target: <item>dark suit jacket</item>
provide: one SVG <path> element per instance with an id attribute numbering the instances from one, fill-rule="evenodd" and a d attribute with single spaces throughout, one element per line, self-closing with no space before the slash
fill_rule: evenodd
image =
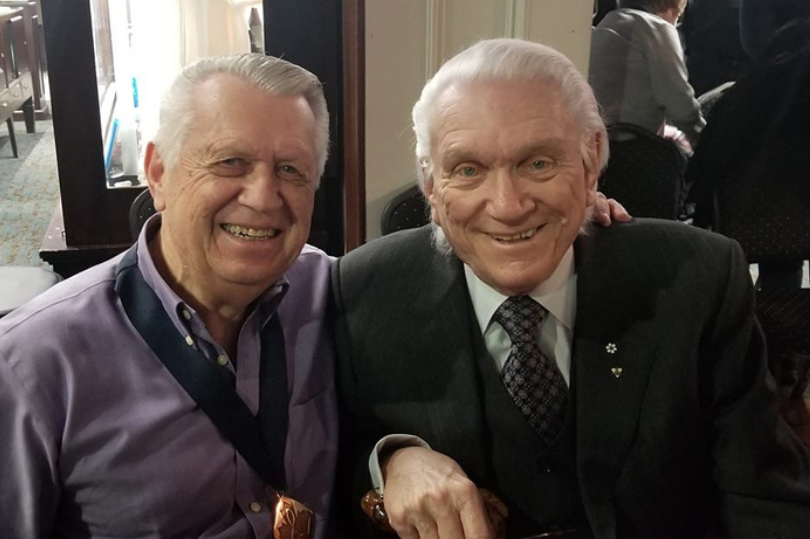
<path id="1" fill-rule="evenodd" d="M 740 34 L 740 0 L 690 0 L 685 11 L 679 29 L 683 38 L 686 63 L 690 82 L 697 97 L 727 82 L 737 80 L 749 66 L 751 60 L 742 48 Z"/>
<path id="2" fill-rule="evenodd" d="M 583 503 L 595 537 L 694 537 L 711 536 L 810 538 L 810 466 L 806 452 L 778 416 L 770 378 L 767 374 L 761 333 L 753 315 L 753 293 L 746 263 L 737 244 L 720 236 L 672 222 L 641 220 L 596 230 L 580 238 L 575 245 L 577 280 L 577 309 L 572 356 L 576 374 L 577 468 Z M 412 433 L 425 439 L 434 449 L 453 457 L 479 486 L 487 486 L 491 478 L 480 382 L 474 355 L 482 335 L 470 313 L 472 309 L 460 260 L 438 253 L 431 245 L 430 226 L 385 237 L 347 254 L 333 269 L 340 384 L 345 409 L 343 469 L 355 465 L 355 487 L 351 505 L 370 487 L 366 461 L 371 447 L 385 433 Z M 608 353 L 607 344 L 616 344 L 616 353 Z"/>

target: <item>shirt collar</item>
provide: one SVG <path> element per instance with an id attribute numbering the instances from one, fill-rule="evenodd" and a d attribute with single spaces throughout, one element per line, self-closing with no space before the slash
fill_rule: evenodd
<path id="1" fill-rule="evenodd" d="M 188 321 L 198 317 L 196 311 L 181 298 L 165 281 L 159 273 L 149 250 L 148 245 L 160 229 L 162 216 L 158 213 L 148 219 L 141 230 L 137 242 L 137 250 L 138 266 L 147 284 L 155 293 L 166 311 L 179 331 L 185 333 Z M 271 286 L 260 295 L 256 303 L 259 307 L 263 325 L 275 311 L 289 288 L 289 283 L 285 275 L 278 282 Z M 187 317 L 182 313 L 186 312 L 190 315 Z"/>
<path id="2" fill-rule="evenodd" d="M 567 329 L 573 330 L 576 313 L 576 281 L 573 245 L 566 252 L 552 275 L 528 295 L 539 303 Z M 482 333 L 486 331 L 495 312 L 507 297 L 493 289 L 479 278 L 468 265 L 464 264 L 465 277 L 475 313 Z"/>

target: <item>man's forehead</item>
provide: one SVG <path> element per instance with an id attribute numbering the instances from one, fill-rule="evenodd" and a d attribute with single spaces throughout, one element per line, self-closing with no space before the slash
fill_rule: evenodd
<path id="1" fill-rule="evenodd" d="M 507 147 L 502 149 L 494 146 L 490 143 L 480 142 L 475 137 L 461 138 L 448 137 L 437 149 L 437 157 L 439 161 L 446 164 L 470 160 L 486 159 L 490 156 L 499 155 L 503 157 L 515 159 L 524 159 L 535 154 L 562 155 L 570 148 L 571 139 L 562 137 L 549 133 L 517 141 L 512 141 Z"/>
<path id="2" fill-rule="evenodd" d="M 560 147 L 567 141 L 580 139 L 582 134 L 574 117 L 556 87 L 542 81 L 469 81 L 451 85 L 442 94 L 438 101 L 432 129 L 432 149 L 445 152 L 462 150 L 461 146 L 476 146 L 478 141 L 475 136 L 466 136 L 471 132 L 476 135 L 491 134 L 486 143 L 490 144 L 495 140 L 503 140 L 521 148 Z"/>
<path id="3" fill-rule="evenodd" d="M 450 83 L 440 92 L 436 101 L 439 110 L 461 100 L 475 103 L 484 101 L 487 96 L 507 92 L 514 94 L 523 94 L 544 100 L 561 98 L 561 90 L 558 84 L 544 79 L 527 79 L 482 78 L 478 79 L 463 79 Z"/>
<path id="4" fill-rule="evenodd" d="M 574 112 L 570 110 L 567 100 L 563 99 L 560 89 L 548 82 L 536 80 L 476 80 L 452 83 L 439 96 L 434 109 L 433 134 L 452 124 L 463 124 L 484 126 L 490 122 L 508 119 L 515 122 L 538 117 L 554 118 L 562 122 L 574 119 Z"/>
<path id="5" fill-rule="evenodd" d="M 261 116 L 263 109 L 258 103 L 275 102 L 283 105 L 288 108 L 293 108 L 314 119 L 314 113 L 305 96 L 297 93 L 279 93 L 263 88 L 257 83 L 235 74 L 229 73 L 215 73 L 206 79 L 196 84 L 192 90 L 193 108 L 197 113 L 210 111 L 215 114 L 222 114 L 231 115 L 240 109 L 254 116 Z"/>
<path id="6" fill-rule="evenodd" d="M 191 115 L 190 120 L 192 128 L 197 124 L 211 123 L 214 128 L 224 127 L 228 123 L 240 124 L 242 129 L 272 125 L 276 127 L 295 126 L 302 122 L 308 129 L 315 130 L 315 115 L 305 97 L 299 94 L 277 94 L 264 89 L 252 82 L 232 74 L 218 73 L 197 85 L 193 92 L 194 105 L 190 111 Z"/>
<path id="7" fill-rule="evenodd" d="M 232 73 L 222 72 L 216 72 L 211 74 L 203 80 L 199 81 L 194 87 L 195 95 L 199 98 L 216 98 L 218 92 L 225 92 L 228 90 L 239 90 L 245 87 L 256 87 L 254 84 L 242 77 Z"/>
<path id="8" fill-rule="evenodd" d="M 240 157 L 252 159 L 261 159 L 269 157 L 276 159 L 289 159 L 315 167 L 317 138 L 314 117 L 305 98 L 299 95 L 273 95 L 238 77 L 226 74 L 218 74 L 219 81 L 208 80 L 201 84 L 212 83 L 211 88 L 217 89 L 222 87 L 223 79 L 233 79 L 235 83 L 228 91 L 213 95 L 195 95 L 196 103 L 190 112 L 188 133 L 180 147 L 180 154 L 195 159 L 212 159 L 224 157 Z M 240 87 L 253 89 L 246 92 L 231 93 Z M 204 86 L 198 86 L 198 90 L 204 90 Z M 230 80 L 224 84 L 230 87 Z M 254 105 L 261 105 L 258 111 Z"/>

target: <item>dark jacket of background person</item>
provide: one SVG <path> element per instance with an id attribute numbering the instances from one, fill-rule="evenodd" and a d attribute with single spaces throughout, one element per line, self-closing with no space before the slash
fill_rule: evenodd
<path id="1" fill-rule="evenodd" d="M 724 83 L 737 80 L 745 71 L 751 62 L 742 47 L 740 36 L 740 0 L 692 0 L 685 11 L 680 28 L 685 44 L 685 54 L 690 83 L 694 89 L 696 95 L 700 95 Z"/>
<path id="2" fill-rule="evenodd" d="M 766 53 L 766 49 L 780 28 L 784 26 L 792 20 L 810 17 L 810 1 L 806 0 L 740 0 L 740 27 L 742 47 L 753 60 L 760 60 Z"/>
<path id="3" fill-rule="evenodd" d="M 750 193 L 757 189 L 767 190 L 769 199 L 780 199 L 782 205 L 799 203 L 810 204 L 810 182 L 808 176 L 810 167 L 810 20 L 789 25 L 774 39 L 763 60 L 756 65 L 748 75 L 737 82 L 713 107 L 699 147 L 690 162 L 686 177 L 693 183 L 691 197 L 696 202 L 695 225 L 710 226 L 714 219 L 714 199 L 716 187 L 731 181 L 740 192 Z M 749 196 L 753 216 L 766 211 L 776 216 L 785 209 L 770 204 L 763 207 L 760 196 Z"/>

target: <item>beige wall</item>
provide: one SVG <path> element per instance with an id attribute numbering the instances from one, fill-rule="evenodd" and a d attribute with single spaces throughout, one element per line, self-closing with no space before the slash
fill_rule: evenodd
<path id="1" fill-rule="evenodd" d="M 414 177 L 413 139 L 410 127 L 410 106 L 414 103 L 425 80 L 425 44 L 429 29 L 424 21 L 428 0 L 371 0 L 366 2 L 366 135 L 366 199 L 367 239 L 379 236 L 379 221 L 385 203 L 402 190 Z"/>
<path id="2" fill-rule="evenodd" d="M 565 53 L 586 73 L 590 40 L 590 28 L 593 0 L 368 0 L 366 4 L 366 159 L 367 239 L 378 237 L 380 216 L 387 202 L 415 182 L 412 132 L 410 126 L 410 110 L 424 83 L 443 61 L 465 47 L 483 38 L 505 36 L 529 39 L 550 45 Z"/>

